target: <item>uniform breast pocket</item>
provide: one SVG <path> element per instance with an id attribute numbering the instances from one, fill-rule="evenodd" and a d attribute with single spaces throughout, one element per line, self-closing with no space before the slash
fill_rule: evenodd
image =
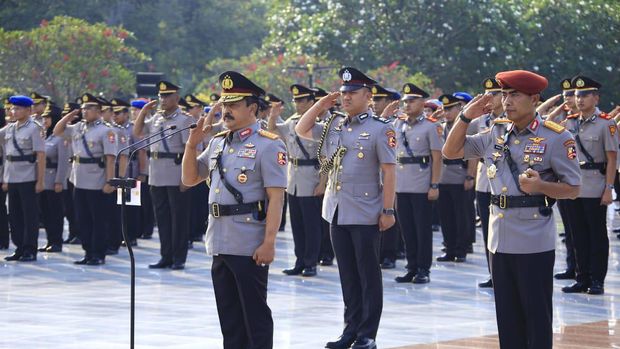
<path id="1" fill-rule="evenodd" d="M 543 214 L 541 214 L 541 209 L 538 207 L 526 207 L 524 208 L 514 208 L 519 211 L 518 212 L 518 218 L 522 220 L 543 220 L 549 218 Z"/>
<path id="2" fill-rule="evenodd" d="M 373 143 L 371 139 L 359 139 L 355 142 L 354 147 L 353 147 L 356 153 L 355 155 L 361 160 L 365 159 L 366 157 L 370 155 L 373 150 Z"/>
<path id="3" fill-rule="evenodd" d="M 247 183 L 248 181 L 253 180 L 256 175 L 255 171 L 256 171 L 256 159 L 237 159 L 233 167 L 234 169 L 234 174 L 236 177 L 236 182 L 242 185 Z"/>
<path id="4" fill-rule="evenodd" d="M 372 199 L 376 198 L 379 192 L 379 188 L 378 184 L 366 184 L 364 185 L 360 184 L 358 185 L 354 185 L 353 193 L 354 197 L 364 199 Z"/>
<path id="5" fill-rule="evenodd" d="M 19 146 L 23 149 L 31 149 L 32 147 L 32 139 L 29 137 L 23 137 L 17 136 L 16 139 Z"/>

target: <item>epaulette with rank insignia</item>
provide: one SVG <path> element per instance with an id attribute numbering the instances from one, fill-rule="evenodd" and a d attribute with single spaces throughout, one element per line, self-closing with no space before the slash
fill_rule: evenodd
<path id="1" fill-rule="evenodd" d="M 38 121 L 34 119 L 30 120 L 37 126 L 40 128 L 43 128 L 43 125 Z"/>
<path id="2" fill-rule="evenodd" d="M 280 138 L 279 137 L 277 134 L 261 129 L 259 131 L 258 129 L 258 134 L 263 137 L 268 138 L 272 140 L 276 140 Z"/>
<path id="3" fill-rule="evenodd" d="M 561 125 L 551 121 L 547 120 L 546 119 L 543 123 L 544 126 L 549 129 L 557 133 L 562 133 L 565 129 L 565 127 L 561 126 Z"/>
<path id="4" fill-rule="evenodd" d="M 225 130 L 223 131 L 222 131 L 218 133 L 213 136 L 214 138 L 225 137 L 228 135 L 229 131 L 230 130 Z"/>
<path id="5" fill-rule="evenodd" d="M 507 124 L 512 123 L 512 121 L 506 118 L 502 118 L 504 119 L 495 119 L 493 122 L 493 124 Z"/>
<path id="6" fill-rule="evenodd" d="M 429 117 L 426 117 L 426 119 L 434 123 L 438 122 L 439 120 L 431 116 L 427 116 Z"/>
<path id="7" fill-rule="evenodd" d="M 302 116 L 298 114 L 294 114 L 294 115 L 289 118 L 289 119 L 294 120 L 302 118 L 300 117 Z"/>
<path id="8" fill-rule="evenodd" d="M 373 115 L 373 119 L 382 123 L 386 124 L 390 122 L 389 120 L 382 117 L 381 116 Z"/>
<path id="9" fill-rule="evenodd" d="M 601 112 L 599 115 L 599 117 L 604 119 L 609 120 L 611 119 L 611 116 L 608 114 L 604 112 Z"/>
<path id="10" fill-rule="evenodd" d="M 573 113 L 575 114 L 571 114 L 566 117 L 566 119 L 574 119 L 579 117 L 579 113 Z"/>

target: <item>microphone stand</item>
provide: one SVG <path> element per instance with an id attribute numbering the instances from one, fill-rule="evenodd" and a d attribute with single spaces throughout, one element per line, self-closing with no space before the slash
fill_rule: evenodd
<path id="1" fill-rule="evenodd" d="M 134 147 L 138 144 L 143 143 L 159 135 L 161 138 L 152 141 L 133 150 L 128 157 L 127 163 L 129 164 L 136 152 L 145 148 L 164 139 L 170 138 L 174 135 L 191 128 L 196 128 L 196 123 L 181 129 L 164 136 L 162 136 L 164 132 L 174 130 L 178 127 L 173 125 L 152 135 L 130 145 L 119 150 L 116 156 L 115 163 L 115 176 L 107 182 L 110 185 L 121 189 L 121 229 L 122 235 L 127 247 L 130 260 L 130 279 L 131 283 L 130 290 L 130 349 L 134 349 L 135 337 L 135 281 L 136 273 L 134 252 L 127 234 L 127 216 L 126 209 L 127 195 L 130 190 L 136 187 L 137 183 L 136 179 L 127 177 L 127 168 L 121 178 L 118 172 L 120 172 L 119 159 L 122 152 Z"/>

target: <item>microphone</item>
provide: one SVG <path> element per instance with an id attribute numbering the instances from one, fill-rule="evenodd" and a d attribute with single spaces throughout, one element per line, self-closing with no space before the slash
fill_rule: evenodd
<path id="1" fill-rule="evenodd" d="M 131 152 L 128 158 L 128 162 L 130 162 L 135 154 L 137 152 L 148 147 L 153 144 L 157 143 L 163 140 L 171 137 L 179 133 L 189 129 L 193 129 L 197 127 L 197 123 L 192 123 L 191 125 L 175 131 L 171 133 L 160 138 L 150 142 L 135 149 Z M 125 172 L 125 178 L 126 176 L 127 172 L 126 174 Z"/>
<path id="2" fill-rule="evenodd" d="M 139 144 L 144 142 L 157 136 L 162 134 L 167 131 L 175 130 L 178 127 L 175 125 L 171 125 L 171 126 L 165 129 L 151 135 L 123 148 L 118 151 L 115 160 L 115 178 L 118 178 L 120 169 L 119 166 L 119 159 L 122 152 L 129 149 L 134 147 Z"/>

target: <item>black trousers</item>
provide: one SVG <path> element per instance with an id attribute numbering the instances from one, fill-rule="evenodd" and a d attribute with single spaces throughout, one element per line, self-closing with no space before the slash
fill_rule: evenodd
<path id="1" fill-rule="evenodd" d="M 78 225 L 75 213 L 74 204 L 74 184 L 67 180 L 67 190 L 63 190 L 63 207 L 64 215 L 68 222 L 69 228 L 69 239 L 76 237 L 79 237 Z"/>
<path id="2" fill-rule="evenodd" d="M 487 262 L 487 266 L 489 266 L 488 234 L 491 196 L 490 192 L 483 192 L 475 191 L 476 198 L 478 214 L 481 220 L 482 234 L 484 243 L 485 255 Z"/>
<path id="3" fill-rule="evenodd" d="M 471 215 L 469 211 L 469 203 L 474 204 L 470 199 L 470 194 L 464 190 L 463 184 L 439 184 L 439 194 L 438 205 L 442 232 L 446 246 L 446 254 L 452 256 L 465 257 L 467 248 L 471 242 Z"/>
<path id="4" fill-rule="evenodd" d="M 473 189 L 465 191 L 465 211 L 467 215 L 466 221 L 468 225 L 466 229 L 468 238 L 468 246 L 476 242 L 476 208 L 474 203 L 475 199 L 475 191 Z"/>
<path id="5" fill-rule="evenodd" d="M 189 211 L 190 191 L 181 192 L 179 186 L 151 186 L 151 193 L 154 210 L 157 217 L 160 242 L 160 251 L 161 257 L 165 262 L 181 263 L 185 263 L 187 256 L 188 249 L 189 227 L 190 209 Z"/>
<path id="6" fill-rule="evenodd" d="M 0 246 L 5 247 L 9 247 L 9 240 L 10 236 L 9 229 L 9 221 L 7 207 L 6 203 L 7 193 L 0 189 Z"/>
<path id="7" fill-rule="evenodd" d="M 83 249 L 87 258 L 99 258 L 104 259 L 107 245 L 106 224 L 109 218 L 109 195 L 100 190 L 92 190 L 75 188 L 74 193 L 74 206 Z"/>
<path id="8" fill-rule="evenodd" d="M 295 195 L 287 194 L 290 214 L 290 220 L 294 242 L 294 248 L 296 259 L 295 267 L 309 267 L 316 266 L 319 256 L 322 238 L 321 197 L 299 197 Z"/>
<path id="9" fill-rule="evenodd" d="M 338 267 L 345 308 L 344 313 L 345 327 L 343 333 L 359 337 L 376 338 L 383 306 L 383 297 L 382 276 L 379 257 L 380 241 L 380 233 L 377 225 L 343 225 L 331 224 L 331 234 Z"/>
<path id="10" fill-rule="evenodd" d="M 288 198 L 286 194 L 284 197 L 284 198 L 283 208 L 279 230 L 284 230 L 286 223 L 286 214 L 288 203 Z"/>
<path id="11" fill-rule="evenodd" d="M 576 261 L 576 281 L 588 284 L 593 280 L 601 282 L 604 282 L 608 267 L 609 241 L 607 233 L 606 216 L 607 206 L 600 205 L 600 198 L 579 198 L 567 201 L 570 220 L 570 226 L 574 245 Z"/>
<path id="12" fill-rule="evenodd" d="M 191 198 L 190 239 L 201 238 L 206 232 L 207 228 L 209 211 L 208 206 L 209 189 L 204 180 L 195 186 L 189 189 Z"/>
<path id="13" fill-rule="evenodd" d="M 138 236 L 151 236 L 153 233 L 155 222 L 154 211 L 150 189 L 150 187 L 148 184 L 148 176 L 143 183 L 141 181 L 141 202 L 139 219 Z"/>
<path id="14" fill-rule="evenodd" d="M 47 245 L 62 245 L 63 241 L 63 236 L 62 238 L 64 221 L 63 206 L 63 201 L 64 197 L 63 192 L 58 193 L 53 190 L 44 190 L 39 195 L 39 199 L 41 211 L 41 220 L 46 231 L 47 241 Z"/>
<path id="15" fill-rule="evenodd" d="M 211 272 L 221 330 L 223 335 L 224 349 L 271 349 L 273 345 L 273 321 L 271 311 L 267 303 L 268 266 L 263 267 L 257 266 L 252 257 L 245 256 L 217 255 L 213 257 Z"/>
<path id="16" fill-rule="evenodd" d="M 566 250 L 567 250 L 566 257 L 567 271 L 575 271 L 576 267 L 575 255 L 575 251 L 573 241 L 573 234 L 570 227 L 570 216 L 569 209 L 570 203 L 567 202 L 571 200 L 562 199 L 557 201 L 561 219 L 563 223 L 565 233 L 565 237 L 564 235 Z"/>
<path id="17" fill-rule="evenodd" d="M 322 236 L 321 243 L 320 254 L 319 259 L 323 260 L 324 259 L 333 260 L 334 256 L 334 253 L 330 235 L 330 223 L 321 218 L 321 232 Z"/>
<path id="18" fill-rule="evenodd" d="M 552 305 L 553 283 L 553 271 L 555 256 L 555 250 L 545 252 L 530 254 L 517 254 L 491 253 L 491 269 L 495 296 L 496 314 L 499 334 L 500 348 L 505 349 L 552 349 Z"/>
<path id="19" fill-rule="evenodd" d="M 397 193 L 397 210 L 399 218 L 400 228 L 404 238 L 406 250 L 406 255 L 408 264 L 407 269 L 412 272 L 416 272 L 419 269 L 430 270 L 432 259 L 432 227 L 431 223 L 432 217 L 432 202 L 429 201 L 426 193 Z"/>
<path id="20" fill-rule="evenodd" d="M 37 195 L 35 191 L 35 182 L 25 182 L 23 183 L 8 183 L 9 213 L 9 222 L 11 229 L 11 239 L 16 248 L 15 252 L 17 255 L 30 254 L 37 254 L 39 219 L 37 199 Z"/>
<path id="21" fill-rule="evenodd" d="M 120 247 L 123 240 L 122 234 L 121 221 L 121 209 L 120 205 L 117 205 L 117 194 L 115 190 L 112 194 L 107 194 L 107 201 L 109 216 L 108 220 L 106 223 L 107 247 L 110 249 L 118 250 Z"/>

